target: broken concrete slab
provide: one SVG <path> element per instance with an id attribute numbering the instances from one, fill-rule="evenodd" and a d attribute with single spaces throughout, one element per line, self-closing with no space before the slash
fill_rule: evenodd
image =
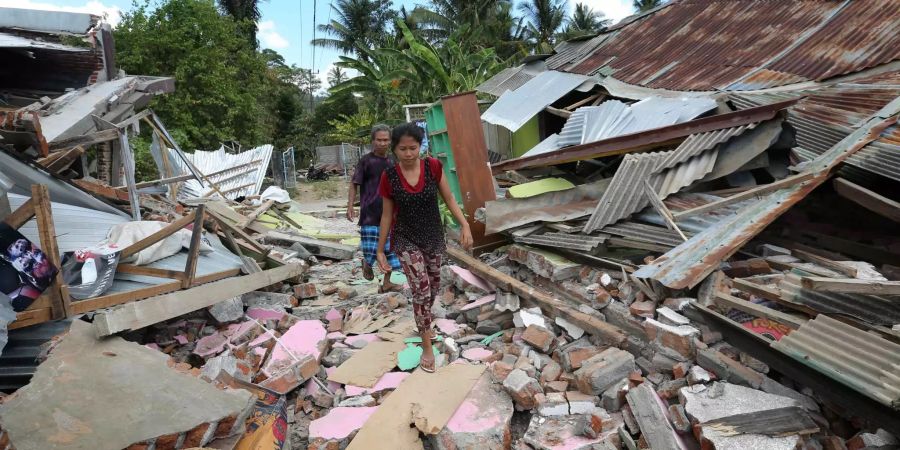
<path id="1" fill-rule="evenodd" d="M 262 369 L 265 374 L 271 376 L 280 371 L 290 367 L 302 359 L 304 355 L 310 355 L 316 362 L 320 361 L 328 346 L 327 331 L 319 320 L 301 320 L 293 325 L 277 340 L 274 348 L 268 360 L 264 365 Z"/>
<path id="2" fill-rule="evenodd" d="M 240 297 L 236 297 L 227 299 L 215 304 L 207 309 L 215 320 L 221 323 L 225 323 L 238 320 L 244 317 L 243 303 Z"/>
<path id="3" fill-rule="evenodd" d="M 513 399 L 517 407 L 523 410 L 531 409 L 535 407 L 537 402 L 536 395 L 543 393 L 543 389 L 537 380 L 530 377 L 523 369 L 513 369 L 503 382 L 503 386 L 506 391 Z"/>
<path id="4" fill-rule="evenodd" d="M 551 252 L 516 244 L 509 248 L 508 253 L 510 260 L 526 266 L 526 267 L 539 276 L 554 281 L 562 281 L 575 277 L 580 273 L 582 266 L 578 264 Z"/>
<path id="5" fill-rule="evenodd" d="M 585 334 L 585 330 L 570 322 L 561 316 L 556 316 L 555 323 L 565 330 L 573 339 L 579 339 Z"/>
<path id="6" fill-rule="evenodd" d="M 361 428 L 376 411 L 379 407 L 343 407 L 339 406 L 332 409 L 324 416 L 311 422 L 309 426 L 309 438 L 311 448 L 314 444 L 317 448 L 329 448 L 331 442 L 336 447 L 349 438 Z"/>
<path id="7" fill-rule="evenodd" d="M 380 377 L 373 387 L 367 387 L 348 385 L 343 386 L 348 397 L 369 394 L 373 394 L 388 390 L 396 389 L 400 384 L 404 380 L 410 375 L 408 372 L 389 372 Z"/>
<path id="8" fill-rule="evenodd" d="M 594 438 L 583 436 L 584 415 L 573 415 L 558 417 L 545 417 L 535 414 L 531 419 L 523 441 L 537 450 L 588 450 L 596 448 L 606 448 L 602 446 L 608 444 L 615 449 L 621 448 L 618 429 L 622 427 L 622 420 L 613 418 L 603 425 L 602 431 Z"/>
<path id="9" fill-rule="evenodd" d="M 422 443 L 419 438 L 419 432 L 434 435 L 442 430 L 484 372 L 485 366 L 455 363 L 438 369 L 433 374 L 418 370 L 410 376 L 389 396 L 369 419 L 350 444 L 347 450 L 367 450 L 375 448 L 408 449 L 422 448 Z"/>
<path id="10" fill-rule="evenodd" d="M 761 391 L 730 383 L 716 382 L 709 386 L 698 385 L 682 388 L 679 393 L 681 403 L 685 405 L 685 410 L 691 418 L 701 423 L 736 415 L 792 406 L 800 406 L 796 400 L 781 396 L 766 393 Z"/>
<path id="11" fill-rule="evenodd" d="M 511 442 L 511 433 L 510 426 L 514 410 L 511 398 L 504 392 L 491 382 L 490 375 L 486 372 L 481 377 L 451 417 L 447 424 L 440 433 L 430 439 L 431 443 L 436 450 L 462 450 L 471 449 L 502 450 L 510 448 Z"/>
<path id="12" fill-rule="evenodd" d="M 90 324 L 75 319 L 69 332 L 38 368 L 30 384 L 22 388 L 0 407 L 0 419 L 12 445 L 21 450 L 125 448 L 135 443 L 152 442 L 157 438 L 185 439 L 181 435 L 199 436 L 198 445 L 203 446 L 216 437 L 224 437 L 243 430 L 243 420 L 252 410 L 255 398 L 250 392 L 242 390 L 221 390 L 199 378 L 176 371 L 167 366 L 168 357 L 164 354 L 117 337 L 98 341 Z"/>
<path id="13" fill-rule="evenodd" d="M 294 298 L 291 294 L 257 291 L 252 291 L 242 295 L 241 299 L 244 305 L 249 308 L 253 307 L 270 308 L 274 307 L 289 308 L 293 307 L 295 302 Z"/>
<path id="14" fill-rule="evenodd" d="M 459 290 L 465 292 L 473 292 L 485 295 L 493 293 L 495 289 L 483 279 L 477 276 L 467 269 L 459 266 L 451 265 L 442 267 L 442 279 L 448 280 L 451 283 Z"/>

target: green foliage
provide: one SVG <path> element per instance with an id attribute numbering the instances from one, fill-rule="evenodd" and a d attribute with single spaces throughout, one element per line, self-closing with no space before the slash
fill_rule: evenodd
<path id="1" fill-rule="evenodd" d="M 582 3 L 577 3 L 572 16 L 568 21 L 565 30 L 560 37 L 563 39 L 571 39 L 594 35 L 600 32 L 603 28 L 607 27 L 611 24 L 611 20 L 606 18 L 602 12 L 595 11 Z"/>
<path id="2" fill-rule="evenodd" d="M 256 51 L 254 42 L 249 42 L 242 26 L 247 23 L 220 14 L 212 0 L 168 0 L 152 7 L 149 0 L 145 0 L 126 13 L 114 31 L 118 65 L 128 73 L 175 77 L 177 91 L 168 95 L 156 97 L 151 106 L 170 128 L 181 130 L 188 139 L 180 145 L 187 150 L 197 148 L 216 148 L 221 141 L 236 140 L 247 146 L 269 143 L 278 124 L 269 113 L 279 102 L 286 112 L 289 108 L 283 96 L 284 80 L 277 72 L 273 74 L 268 65 L 271 59 Z"/>
<path id="3" fill-rule="evenodd" d="M 566 0 L 530 0 L 519 4 L 519 10 L 523 13 L 526 23 L 528 40 L 533 47 L 536 53 L 551 53 L 556 40 L 557 34 L 561 29 L 565 21 Z"/>
<path id="4" fill-rule="evenodd" d="M 632 4 L 634 8 L 637 12 L 645 12 L 660 6 L 664 3 L 664 0 L 633 0 Z"/>
<path id="5" fill-rule="evenodd" d="M 329 121 L 328 124 L 332 127 L 330 132 L 326 135 L 325 144 L 336 145 L 342 143 L 347 143 L 357 145 L 362 145 L 368 142 L 370 129 L 376 124 L 385 121 L 379 115 L 372 111 L 366 110 L 362 110 L 352 115 L 341 115 L 336 119 Z"/>

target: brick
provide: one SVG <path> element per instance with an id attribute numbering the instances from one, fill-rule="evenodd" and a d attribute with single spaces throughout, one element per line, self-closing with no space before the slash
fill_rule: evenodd
<path id="1" fill-rule="evenodd" d="M 636 369 L 633 356 L 629 353 L 616 348 L 609 348 L 584 362 L 581 368 L 574 373 L 579 392 L 580 391 L 587 394 L 598 395 L 627 376 Z"/>
<path id="2" fill-rule="evenodd" d="M 559 351 L 559 358 L 565 370 L 571 372 L 579 369 L 584 361 L 600 353 L 602 349 L 592 344 L 587 339 L 579 339 L 567 345 Z"/>
<path id="3" fill-rule="evenodd" d="M 686 317 L 668 307 L 664 306 L 656 310 L 658 320 L 665 324 L 673 326 L 690 325 L 690 320 Z"/>
<path id="4" fill-rule="evenodd" d="M 210 425 L 208 422 L 203 424 L 199 425 L 186 433 L 182 448 L 188 448 L 199 447 L 204 444 L 203 439 L 209 429 Z"/>
<path id="5" fill-rule="evenodd" d="M 570 414 L 590 414 L 596 407 L 600 397 L 585 394 L 578 391 L 569 391 L 565 393 L 565 397 L 569 404 L 569 408 Z"/>
<path id="6" fill-rule="evenodd" d="M 687 386 L 687 380 L 684 378 L 680 378 L 678 379 L 666 381 L 660 384 L 656 389 L 659 396 L 664 399 L 671 399 L 677 397 L 680 389 Z"/>
<path id="7" fill-rule="evenodd" d="M 512 398 L 518 408 L 522 410 L 533 409 L 536 405 L 536 400 L 535 396 L 538 394 L 543 394 L 543 390 L 537 380 L 528 376 L 526 372 L 520 369 L 514 369 L 503 382 L 503 387 Z"/>
<path id="8" fill-rule="evenodd" d="M 569 404 L 564 393 L 557 393 L 552 393 L 542 394 L 540 393 L 535 395 L 536 410 L 541 415 L 546 417 L 563 416 L 569 414 Z"/>
<path id="9" fill-rule="evenodd" d="M 556 380 L 558 381 L 554 381 L 548 382 L 543 385 L 545 392 L 566 392 L 569 383 L 565 381 Z"/>
<path id="10" fill-rule="evenodd" d="M 551 360 L 550 362 L 545 365 L 541 371 L 540 380 L 542 384 L 546 384 L 548 382 L 556 381 L 562 373 L 562 367 L 555 361 Z"/>
<path id="11" fill-rule="evenodd" d="M 305 283 L 303 284 L 295 285 L 293 289 L 294 289 L 294 296 L 300 300 L 317 297 L 318 296 L 316 284 L 312 283 Z"/>
<path id="12" fill-rule="evenodd" d="M 281 394 L 287 394 L 295 389 L 318 372 L 320 367 L 318 361 L 310 355 L 303 355 L 300 360 L 288 367 L 272 375 L 260 384 L 260 386 L 270 389 Z"/>
<path id="13" fill-rule="evenodd" d="M 729 262 L 727 268 L 722 270 L 726 275 L 732 278 L 742 278 L 755 275 L 771 273 L 771 268 L 765 260 L 761 258 L 755 258 L 747 260 Z"/>
<path id="14" fill-rule="evenodd" d="M 690 431 L 691 427 L 691 423 L 682 405 L 678 404 L 674 404 L 669 407 L 669 415 L 670 421 L 675 430 L 684 433 Z"/>
<path id="15" fill-rule="evenodd" d="M 351 298 L 356 297 L 358 294 L 356 289 L 348 286 L 343 287 L 339 288 L 337 293 L 339 298 L 342 300 L 347 300 Z"/>
<path id="16" fill-rule="evenodd" d="M 672 371 L 674 378 L 685 378 L 691 366 L 689 362 L 679 362 L 673 366 Z"/>
<path id="17" fill-rule="evenodd" d="M 699 335 L 700 331 L 694 327 L 685 325 L 677 326 L 667 325 L 653 319 L 647 319 L 644 323 L 644 327 L 649 340 L 653 341 L 659 348 L 668 348 L 685 358 L 693 358 L 695 354 L 696 350 L 694 343 L 694 337 Z"/>
<path id="18" fill-rule="evenodd" d="M 601 398 L 601 404 L 603 408 L 610 412 L 619 411 L 625 403 L 625 395 L 629 386 L 629 382 L 627 378 L 623 378 L 602 393 Z"/>
<path id="19" fill-rule="evenodd" d="M 649 318 L 653 318 L 655 314 L 656 308 L 656 304 L 652 302 L 646 301 L 642 301 L 640 302 L 635 302 L 629 305 L 629 310 L 631 314 L 635 316 Z"/>
<path id="20" fill-rule="evenodd" d="M 522 336 L 523 340 L 534 347 L 538 350 L 544 353 L 548 353 L 555 343 L 556 337 L 551 331 L 538 325 L 533 324 L 528 326 Z"/>

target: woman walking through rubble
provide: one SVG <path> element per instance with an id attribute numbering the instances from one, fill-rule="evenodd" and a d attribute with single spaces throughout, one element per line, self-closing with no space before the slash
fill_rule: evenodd
<path id="1" fill-rule="evenodd" d="M 445 248 L 444 233 L 437 199 L 438 193 L 448 206 L 455 219 L 461 225 L 460 244 L 468 250 L 472 244 L 472 235 L 464 216 L 451 193 L 447 180 L 443 178 L 442 165 L 436 158 L 419 159 L 419 152 L 424 136 L 424 130 L 412 122 L 393 128 L 391 146 L 398 163 L 386 169 L 381 177 L 380 192 L 383 198 L 383 207 L 380 228 L 377 258 L 382 270 L 391 269 L 383 249 L 391 231 L 391 251 L 398 256 L 412 291 L 415 322 L 422 340 L 423 353 L 420 365 L 425 372 L 433 372 L 435 363 L 431 342 L 433 335 L 431 328 L 433 319 L 431 308 L 440 286 L 440 268 Z"/>

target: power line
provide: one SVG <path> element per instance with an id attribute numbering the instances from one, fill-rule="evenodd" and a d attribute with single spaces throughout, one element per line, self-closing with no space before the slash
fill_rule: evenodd
<path id="1" fill-rule="evenodd" d="M 331 15 L 333 7 L 333 0 L 329 1 L 328 17 L 326 22 L 324 23 L 329 24 L 331 23 Z M 319 60 L 317 65 L 315 67 L 320 68 L 322 64 L 322 59 L 324 55 L 325 52 L 320 52 Z"/>

